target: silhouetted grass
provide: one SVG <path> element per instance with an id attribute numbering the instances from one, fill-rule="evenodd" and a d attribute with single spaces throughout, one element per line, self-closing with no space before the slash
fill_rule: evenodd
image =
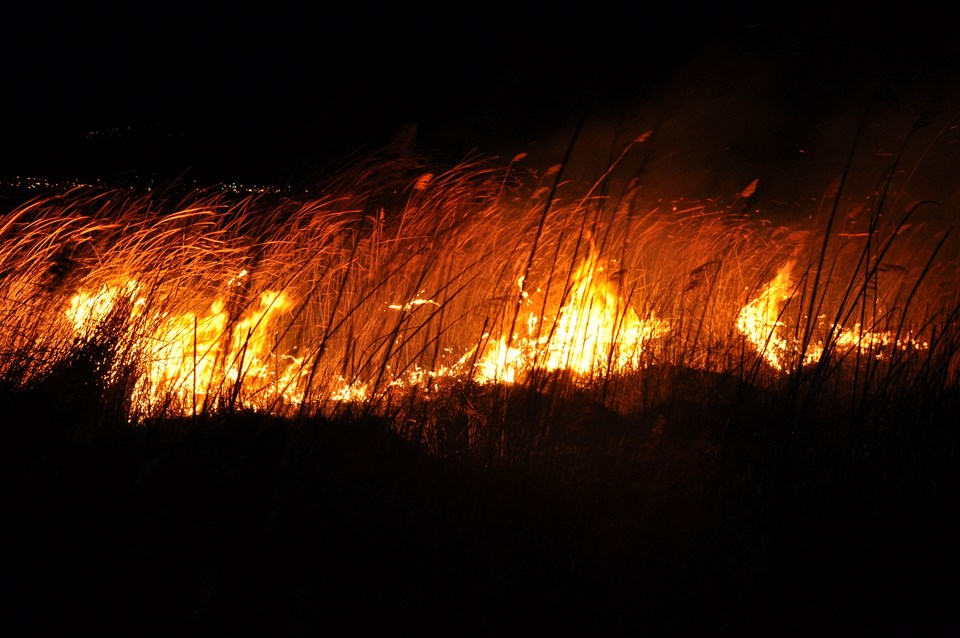
<path id="1" fill-rule="evenodd" d="M 306 202 L 197 193 L 178 201 L 157 193 L 76 191 L 44 197 L 8 213 L 0 223 L 0 399 L 7 503 L 15 523 L 5 551 L 9 613 L 15 626 L 40 633 L 65 627 L 169 635 L 234 632 L 309 636 L 346 623 L 354 630 L 496 635 L 565 630 L 663 635 L 716 630 L 785 635 L 819 630 L 934 632 L 954 627 L 950 576 L 960 564 L 956 546 L 958 365 L 960 342 L 954 235 L 931 224 L 910 227 L 923 205 L 890 211 L 886 196 L 855 216 L 834 202 L 811 228 L 771 228 L 717 202 L 680 211 L 642 210 L 631 195 L 597 198 L 598 183 L 577 194 L 556 169 L 540 173 L 470 161 L 447 171 L 400 164 L 381 171 L 373 159 L 332 178 L 328 196 Z M 607 349 L 593 353 L 587 370 L 555 364 L 544 336 L 561 335 L 564 312 L 573 303 L 615 306 Z M 759 337 L 738 330 L 738 320 L 788 262 L 793 269 Z M 479 366 L 499 342 L 530 354 L 511 379 Z M 664 318 L 670 328 L 625 343 L 620 337 L 632 319 Z M 81 291 L 111 292 L 80 322 Z M 177 374 L 158 374 L 167 360 L 177 360 Z M 587 281 L 608 296 L 583 296 Z"/>

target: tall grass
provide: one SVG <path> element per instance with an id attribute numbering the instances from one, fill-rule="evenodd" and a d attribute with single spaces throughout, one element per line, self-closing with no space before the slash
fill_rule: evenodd
<path id="1" fill-rule="evenodd" d="M 944 502 L 953 506 L 960 346 L 956 235 L 931 212 L 934 203 L 899 205 L 890 175 L 861 200 L 836 190 L 815 203 L 803 222 L 775 223 L 733 198 L 668 207 L 644 201 L 611 165 L 599 182 L 581 185 L 560 171 L 473 157 L 451 167 L 375 153 L 330 176 L 310 198 L 199 191 L 77 188 L 32 199 L 0 217 L 0 411 L 7 416 L 6 436 L 32 444 L 8 447 L 14 479 L 40 482 L 69 513 L 76 507 L 87 535 L 50 549 L 54 559 L 116 525 L 139 530 L 117 543 L 135 558 L 145 537 L 165 563 L 230 575 L 241 584 L 213 587 L 226 600 L 283 611 L 334 565 L 337 582 L 310 602 L 335 614 L 372 585 L 353 561 L 382 570 L 371 607 L 406 612 L 402 589 L 416 602 L 439 600 L 437 616 L 461 621 L 481 609 L 522 610 L 540 628 L 539 605 L 556 604 L 591 627 L 742 626 L 742 597 L 770 607 L 756 617 L 778 619 L 821 593 L 850 597 L 849 617 L 858 621 L 891 583 L 918 575 L 910 557 L 895 556 L 901 540 L 940 529 L 924 556 L 937 559 L 954 541 Z M 241 627 L 246 616 L 208 602 L 208 590 L 185 578 L 175 581 L 191 600 L 171 625 L 197 626 L 197 617 Z M 219 548 L 222 534 L 255 565 L 195 548 L 194 535 Z M 100 586 L 141 611 L 153 604 L 104 578 Z M 165 585 L 114 567 L 160 600 L 174 600 Z M 62 488 L 43 465 L 61 462 L 78 486 Z M 886 565 L 897 577 L 866 584 L 853 576 Z M 95 443 L 45 457 L 66 435 Z M 269 556 L 307 567 L 288 582 Z M 75 583 L 88 581 L 86 559 L 73 557 Z M 814 568 L 837 564 L 838 581 L 825 583 Z M 104 520 L 94 523 L 76 502 L 93 504 Z M 423 567 L 438 551 L 449 563 Z M 132 493 L 109 500 L 122 482 Z M 85 470 L 88 454 L 106 465 Z M 910 600 L 938 593 L 924 586 Z"/>
<path id="2" fill-rule="evenodd" d="M 842 210 L 839 192 L 809 226 L 776 224 L 737 212 L 735 200 L 693 205 L 686 210 L 644 208 L 629 190 L 610 197 L 605 181 L 617 178 L 614 164 L 600 182 L 584 186 L 563 179 L 560 167 L 539 171 L 477 158 L 443 169 L 372 155 L 344 169 L 322 185 L 320 196 L 301 200 L 270 195 L 239 197 L 211 191 L 77 189 L 36 198 L 5 214 L 0 227 L 0 327 L 3 345 L 0 374 L 7 388 L 29 388 L 85 365 L 84 375 L 130 424 L 171 415 L 251 409 L 281 415 L 332 415 L 344 410 L 394 417 L 445 401 L 461 401 L 475 384 L 510 395 L 527 389 L 556 396 L 585 391 L 615 413 L 640 412 L 650 407 L 647 392 L 633 389 L 633 379 L 658 378 L 666 370 L 730 376 L 745 386 L 767 388 L 788 385 L 792 413 L 800 419 L 835 400 L 859 420 L 901 396 L 952 390 L 957 382 L 956 250 L 948 230 L 910 221 L 928 202 L 889 212 L 884 182 L 869 209 Z M 777 316 L 755 325 L 767 334 L 747 336 L 737 318 L 758 295 Z M 574 318 L 604 311 L 602 325 Z M 585 354 L 561 339 L 601 351 Z M 780 272 L 782 290 L 769 290 Z M 630 322 L 650 329 L 629 332 Z"/>

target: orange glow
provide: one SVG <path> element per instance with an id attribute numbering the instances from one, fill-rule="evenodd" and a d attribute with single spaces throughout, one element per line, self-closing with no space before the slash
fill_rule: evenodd
<path id="1" fill-rule="evenodd" d="M 477 378 L 483 382 L 516 382 L 524 373 L 536 368 L 546 370 L 567 370 L 580 375 L 618 373 L 641 367 L 641 355 L 647 342 L 664 335 L 669 329 L 669 323 L 654 316 L 642 319 L 633 308 L 624 301 L 607 278 L 595 255 L 591 254 L 575 271 L 567 301 L 559 311 L 552 326 L 547 328 L 541 327 L 536 314 L 528 312 L 523 336 L 515 334 L 509 342 L 502 336 L 490 344 L 478 365 Z"/>
<path id="2" fill-rule="evenodd" d="M 775 278 L 761 288 L 758 292 L 740 311 L 737 318 L 737 328 L 748 340 L 762 357 L 775 369 L 784 370 L 785 358 L 791 348 L 790 344 L 779 335 L 778 329 L 784 325 L 780 316 L 784 305 L 791 295 L 790 271 L 792 266 L 788 262 L 778 272 Z"/>
<path id="3" fill-rule="evenodd" d="M 176 411 L 189 413 L 204 405 L 210 396 L 221 402 L 237 388 L 243 388 L 243 392 L 232 396 L 241 404 L 256 408 L 265 408 L 280 400 L 296 405 L 300 399 L 294 381 L 302 366 L 299 359 L 281 356 L 277 352 L 272 330 L 278 316 L 290 309 L 292 302 L 284 292 L 264 291 L 256 305 L 247 309 L 232 325 L 224 298 L 216 298 L 205 313 L 167 314 L 146 318 L 139 315 L 149 312 L 139 284 L 132 280 L 120 286 L 103 286 L 99 292 L 78 291 L 71 299 L 67 315 L 79 335 L 96 328 L 99 323 L 108 319 L 122 297 L 132 301 L 131 316 L 122 319 L 147 320 L 154 330 L 140 339 L 145 374 L 139 378 L 135 393 L 143 409 L 166 402 Z M 242 270 L 237 279 L 248 274 Z"/>
<path id="4" fill-rule="evenodd" d="M 854 365 L 890 358 L 894 352 L 925 349 L 945 329 L 939 307 L 955 293 L 952 262 L 930 268 L 927 280 L 917 284 L 937 235 L 906 232 L 900 227 L 875 232 L 905 244 L 906 250 L 884 252 L 891 263 L 863 265 L 864 239 L 840 236 L 825 245 L 815 229 L 773 228 L 762 219 L 746 218 L 711 200 L 677 201 L 648 208 L 630 191 L 616 201 L 548 187 L 558 171 L 549 169 L 528 185 L 512 163 L 505 171 L 471 164 L 396 184 L 381 210 L 372 211 L 368 197 L 382 175 L 364 166 L 330 186 L 330 195 L 306 201 L 198 193 L 188 200 L 84 190 L 37 200 L 5 216 L 0 224 L 0 342 L 13 357 L 0 357 L 0 375 L 14 383 L 29 383 L 67 364 L 80 347 L 103 359 L 101 370 L 126 393 L 130 419 L 240 408 L 282 414 L 334 414 L 343 403 L 391 409 L 403 395 L 430 400 L 461 384 L 536 384 L 539 372 L 561 372 L 565 382 L 585 388 L 607 376 L 637 374 L 662 366 L 720 372 L 741 371 L 744 346 L 775 374 L 820 361 Z M 770 257 L 781 254 L 792 256 L 776 272 L 769 271 Z M 819 257 L 830 268 L 802 268 Z M 847 325 L 831 325 L 827 318 L 851 318 Z"/>
<path id="5" fill-rule="evenodd" d="M 159 405 L 184 414 L 225 402 L 227 398 L 253 409 L 273 409 L 279 404 L 298 406 L 305 397 L 300 382 L 307 367 L 303 358 L 280 353 L 275 331 L 278 319 L 296 305 L 286 293 L 268 290 L 232 323 L 223 297 L 214 298 L 206 312 L 153 316 L 155 329 L 142 339 L 146 374 L 140 378 L 135 393 L 143 411 Z M 525 314 L 521 330 L 510 339 L 483 334 L 484 352 L 468 370 L 471 350 L 454 363 L 431 370 L 415 365 L 383 384 L 387 388 L 429 387 L 439 379 L 470 376 L 480 384 L 520 382 L 532 370 L 566 370 L 580 376 L 614 374 L 642 368 L 644 349 L 670 331 L 670 323 L 651 314 L 645 319 L 623 300 L 593 253 L 574 270 L 565 303 L 546 326 L 530 308 L 535 304 L 518 279 Z M 792 263 L 787 263 L 737 312 L 736 327 L 771 367 L 783 372 L 800 356 L 800 344 L 783 337 L 783 308 L 794 293 L 790 276 Z M 96 292 L 81 290 L 72 296 L 65 314 L 79 336 L 109 318 L 121 299 L 127 299 L 132 316 L 150 311 L 137 281 L 131 280 L 119 285 L 104 285 Z M 842 353 L 855 349 L 882 357 L 883 348 L 924 349 L 929 345 L 908 335 L 896 340 L 889 332 L 867 331 L 856 325 L 849 329 L 835 329 L 832 346 Z M 341 376 L 332 385 L 326 398 L 336 402 L 362 402 L 371 398 L 371 380 L 358 378 L 348 381 Z M 405 303 L 388 304 L 390 310 L 408 312 L 422 306 L 442 306 L 432 299 L 417 297 Z M 802 361 L 806 366 L 823 356 L 823 342 L 809 343 Z M 244 269 L 227 284 L 233 286 L 248 274 Z"/>
<path id="6" fill-rule="evenodd" d="M 790 277 L 792 263 L 786 263 L 778 272 L 775 278 L 765 285 L 740 311 L 736 326 L 768 364 L 776 370 L 783 371 L 800 359 L 803 351 L 802 365 L 811 365 L 822 358 L 826 346 L 823 339 L 808 344 L 804 350 L 799 339 L 789 340 L 781 334 L 785 324 L 782 317 L 783 308 L 795 292 Z M 902 350 L 926 350 L 930 345 L 908 333 L 898 337 L 891 331 L 872 331 L 864 328 L 858 323 L 849 328 L 834 326 L 826 333 L 831 336 L 829 343 L 840 356 L 855 350 L 881 360 L 892 346 Z"/>

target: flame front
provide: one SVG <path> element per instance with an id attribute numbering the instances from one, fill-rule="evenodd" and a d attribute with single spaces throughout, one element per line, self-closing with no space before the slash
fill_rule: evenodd
<path id="1" fill-rule="evenodd" d="M 756 295 L 738 313 L 736 324 L 737 328 L 748 340 L 767 363 L 777 370 L 784 370 L 786 354 L 791 350 L 791 346 L 779 333 L 779 329 L 784 325 L 781 319 L 782 308 L 791 295 L 790 271 L 792 265 L 788 263 L 779 270 L 775 278 L 761 288 Z"/>
<path id="2" fill-rule="evenodd" d="M 205 313 L 170 314 L 153 318 L 153 331 L 141 340 L 145 370 L 134 391 L 143 410 L 164 404 L 168 409 L 187 414 L 232 400 L 255 409 L 274 409 L 278 404 L 299 405 L 305 396 L 300 382 L 307 367 L 303 358 L 281 353 L 275 329 L 278 319 L 295 305 L 286 293 L 268 290 L 236 320 L 231 320 L 224 297 L 215 298 Z M 485 333 L 483 353 L 468 370 L 469 352 L 451 365 L 428 371 L 416 365 L 384 384 L 386 388 L 428 386 L 438 379 L 470 376 L 479 383 L 516 383 L 532 370 L 568 371 L 578 376 L 617 374 L 643 368 L 643 355 L 652 342 L 670 332 L 670 323 L 651 314 L 644 320 L 611 283 L 595 255 L 588 256 L 573 273 L 565 304 L 557 311 L 552 325 L 544 326 L 535 313 L 527 311 L 522 332 L 494 339 Z M 823 355 L 824 341 L 811 342 L 803 349 L 799 340 L 784 337 L 783 308 L 794 293 L 790 275 L 792 263 L 787 263 L 737 313 L 736 326 L 767 364 L 782 372 L 801 356 L 804 366 L 815 362 Z M 122 298 L 134 317 L 141 317 L 149 305 L 138 282 L 131 280 L 121 285 L 104 286 L 97 292 L 80 291 L 71 298 L 66 314 L 78 336 L 108 320 Z M 843 353 L 854 349 L 881 357 L 884 347 L 923 349 L 929 345 L 908 335 L 898 338 L 887 331 L 867 331 L 858 324 L 849 329 L 833 328 L 832 346 Z M 370 399 L 370 379 L 346 380 L 341 376 L 327 397 L 336 402 L 358 402 Z M 441 306 L 435 301 L 419 297 L 405 303 L 389 304 L 391 310 L 410 311 L 422 306 Z M 526 308 L 535 302 L 521 288 L 521 299 Z"/>
<path id="3" fill-rule="evenodd" d="M 910 331 L 900 335 L 890 330 L 882 331 L 870 330 L 857 323 L 849 328 L 833 325 L 817 331 L 823 335 L 815 339 L 812 334 L 806 342 L 801 338 L 788 339 L 781 334 L 786 325 L 782 317 L 784 306 L 796 294 L 789 275 L 794 264 L 788 262 L 778 272 L 775 278 L 761 288 L 757 294 L 742 308 L 737 317 L 737 328 L 771 367 L 779 371 L 787 371 L 796 361 L 806 365 L 813 365 L 822 358 L 827 348 L 832 348 L 840 357 L 854 351 L 861 355 L 867 355 L 881 360 L 892 347 L 901 350 L 924 350 L 930 347 L 928 342 L 918 339 Z"/>
<path id="4" fill-rule="evenodd" d="M 273 329 L 279 316 L 290 309 L 292 302 L 285 293 L 269 290 L 260 294 L 258 303 L 232 321 L 224 298 L 216 298 L 205 313 L 167 314 L 149 317 L 148 303 L 138 282 L 131 280 L 122 285 L 104 286 L 96 294 L 81 290 L 71 298 L 67 316 L 79 336 L 99 329 L 101 322 L 119 320 L 131 325 L 144 325 L 149 331 L 137 340 L 144 373 L 138 379 L 134 392 L 142 410 L 164 404 L 174 412 L 189 413 L 209 407 L 208 399 L 221 403 L 231 400 L 255 408 L 266 408 L 281 400 L 295 405 L 300 399 L 295 382 L 301 368 L 301 360 L 279 354 Z M 128 316 L 111 318 L 121 300 L 130 302 Z"/>
<path id="5" fill-rule="evenodd" d="M 162 404 L 181 413 L 194 412 L 213 398 L 220 402 L 231 396 L 252 408 L 268 408 L 281 401 L 294 406 L 304 399 L 298 381 L 305 369 L 303 359 L 281 354 L 273 331 L 278 318 L 295 304 L 284 292 L 266 291 L 260 295 L 259 302 L 232 323 L 223 298 L 216 298 L 205 313 L 170 314 L 154 318 L 155 329 L 141 341 L 146 374 L 139 381 L 136 391 L 143 408 Z M 572 276 L 567 302 L 560 308 L 552 325 L 544 327 L 533 312 L 527 312 L 523 335 L 509 340 L 504 336 L 489 341 L 483 356 L 476 361 L 472 373 L 466 369 L 467 354 L 454 364 L 429 371 L 416 366 L 389 382 L 388 387 L 409 387 L 428 384 L 432 380 L 469 374 L 480 383 L 514 383 L 533 370 L 565 370 L 577 375 L 622 373 L 640 367 L 645 346 L 669 331 L 669 323 L 653 316 L 643 319 L 618 293 L 593 254 L 578 267 Z M 119 286 L 105 286 L 97 293 L 80 291 L 71 298 L 67 315 L 79 335 L 108 318 L 120 299 L 129 299 L 136 314 L 144 312 L 147 304 L 136 281 Z M 335 401 L 362 401 L 369 398 L 369 380 L 359 378 L 349 382 L 341 378 L 328 397 Z M 418 297 L 406 303 L 389 304 L 389 309 L 408 311 L 424 305 L 439 306 L 438 302 Z M 527 305 L 534 303 L 526 296 Z"/>
<path id="6" fill-rule="evenodd" d="M 538 372 L 563 372 L 565 382 L 587 386 L 610 375 L 646 374 L 655 366 L 722 372 L 742 370 L 744 344 L 770 371 L 785 372 L 852 354 L 853 366 L 930 345 L 922 337 L 947 329 L 938 305 L 955 293 L 950 262 L 927 277 L 919 245 L 939 238 L 914 238 L 896 227 L 870 244 L 854 234 L 821 244 L 813 231 L 774 230 L 709 203 L 643 212 L 634 198 L 609 207 L 591 195 L 567 199 L 545 185 L 528 192 L 511 174 L 470 165 L 395 188 L 405 196 L 395 208 L 370 213 L 370 171 L 358 171 L 359 182 L 333 182 L 330 197 L 315 200 L 241 201 L 199 193 L 189 206 L 154 195 L 115 197 L 83 192 L 42 200 L 12 212 L 0 224 L 0 342 L 13 356 L 0 359 L 0 376 L 25 385 L 64 364 L 85 344 L 131 393 L 132 416 L 191 413 L 239 407 L 265 411 L 327 413 L 346 403 L 388 407 L 403 391 L 428 399 L 458 384 L 535 384 Z M 754 273 L 768 271 L 771 255 L 792 255 L 771 279 L 757 284 Z M 913 242 L 901 253 L 885 248 L 881 265 L 874 247 L 901 240 Z M 800 263 L 824 263 L 831 267 L 804 270 Z"/>
<path id="7" fill-rule="evenodd" d="M 644 319 L 626 302 L 606 276 L 595 255 L 591 253 L 574 272 L 567 301 L 560 309 L 552 326 L 543 327 L 535 313 L 528 313 L 523 336 L 515 334 L 509 340 L 504 336 L 491 342 L 480 362 L 477 377 L 484 382 L 515 382 L 526 372 L 535 369 L 551 371 L 567 370 L 579 375 L 620 373 L 641 367 L 641 355 L 649 342 L 664 335 L 669 329 L 669 323 L 652 315 Z M 527 305 L 532 303 L 528 296 L 522 300 Z"/>

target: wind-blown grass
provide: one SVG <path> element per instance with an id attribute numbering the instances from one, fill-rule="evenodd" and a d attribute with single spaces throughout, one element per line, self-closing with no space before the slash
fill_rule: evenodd
<path id="1" fill-rule="evenodd" d="M 473 158 L 450 168 L 380 163 L 375 155 L 336 174 L 310 198 L 84 188 L 46 195 L 7 212 L 0 223 L 0 407 L 14 425 L 7 433 L 32 452 L 10 464 L 30 477 L 47 475 L 29 465 L 44 450 L 69 466 L 97 454 L 150 505 L 167 509 L 154 468 L 170 468 L 166 481 L 217 500 L 225 489 L 251 489 L 246 472 L 259 480 L 251 515 L 263 538 L 230 538 L 237 552 L 249 543 L 265 556 L 291 536 L 305 548 L 312 533 L 331 545 L 303 551 L 310 570 L 322 570 L 340 544 L 362 554 L 360 536 L 395 549 L 362 564 L 415 571 L 413 597 L 440 596 L 451 617 L 463 617 L 473 606 L 444 590 L 454 567 L 416 572 L 417 561 L 435 549 L 474 576 L 469 596 L 516 612 L 527 583 L 538 588 L 530 605 L 584 600 L 583 625 L 629 629 L 642 624 L 624 611 L 643 595 L 642 611 L 671 627 L 667 613 L 688 611 L 676 595 L 705 606 L 691 621 L 705 627 L 742 593 L 770 605 L 769 617 L 790 607 L 764 588 L 790 580 L 793 594 L 821 584 L 805 565 L 850 560 L 830 594 L 840 592 L 876 551 L 888 551 L 911 534 L 903 512 L 950 525 L 942 505 L 954 491 L 960 300 L 956 287 L 956 236 L 931 221 L 915 222 L 930 203 L 897 210 L 882 196 L 871 207 L 845 209 L 837 194 L 820 202 L 809 225 L 773 223 L 720 199 L 681 210 L 644 207 L 636 193 L 567 181 L 559 167 L 541 171 Z M 180 584 L 195 597 L 175 609 L 185 624 L 221 617 L 200 586 Z M 401 579 L 376 586 L 372 602 L 399 613 Z M 305 571 L 284 586 L 285 595 L 310 597 L 317 583 Z M 335 572 L 356 593 L 362 584 L 346 558 L 335 561 Z M 138 512 L 134 530 L 158 543 L 146 504 Z M 231 422 L 264 446 L 231 448 Z M 373 515 L 335 496 L 346 484 L 353 497 L 374 500 Z M 102 449 L 114 444 L 132 453 L 142 473 Z M 232 569 L 215 551 L 200 557 L 219 575 Z M 108 510 L 114 505 L 92 488 L 76 497 Z M 206 517 L 204 505 L 190 497 L 185 517 Z M 261 564 L 245 584 L 277 575 Z M 606 604 L 610 616 L 598 621 L 587 610 Z M 879 589 L 872 588 L 849 609 L 860 610 Z M 916 573 L 897 559 L 894 571 L 905 578 Z M 130 522 L 113 512 L 103 522 Z"/>
<path id="2" fill-rule="evenodd" d="M 347 400 L 374 412 L 388 408 L 398 391 L 430 392 L 440 381 L 537 381 L 540 369 L 572 368 L 580 382 L 611 380 L 618 373 L 662 365 L 735 375 L 762 386 L 780 377 L 854 375 L 848 389 L 866 399 L 875 384 L 917 374 L 936 359 L 945 383 L 956 383 L 956 361 L 938 347 L 953 340 L 956 306 L 950 285 L 954 263 L 942 254 L 948 234 L 911 232 L 909 210 L 889 224 L 877 211 L 853 233 L 835 223 L 836 210 L 824 228 L 774 228 L 717 204 L 664 213 L 635 208 L 628 197 L 613 202 L 560 182 L 556 167 L 542 176 L 473 160 L 441 172 L 420 171 L 390 185 L 366 182 L 379 174 L 363 163 L 335 178 L 323 196 L 305 201 L 196 192 L 178 200 L 156 192 L 74 190 L 31 201 L 6 215 L 2 230 L 4 377 L 8 385 L 22 386 L 42 378 L 85 344 L 109 342 L 110 356 L 99 364 L 107 378 L 133 374 L 129 419 L 247 406 L 279 414 L 329 414 Z M 771 332 L 769 344 L 748 342 L 736 317 L 782 270 L 785 274 L 773 318 L 754 327 Z M 556 335 L 575 316 L 594 312 L 610 300 L 604 326 L 581 323 L 580 334 Z M 607 331 L 606 352 L 581 353 L 557 339 L 593 341 L 584 331 Z M 509 348 L 527 349 L 516 362 L 504 356 Z M 391 196 L 372 204 L 370 193 L 387 191 Z M 628 333 L 628 320 L 649 328 Z"/>

